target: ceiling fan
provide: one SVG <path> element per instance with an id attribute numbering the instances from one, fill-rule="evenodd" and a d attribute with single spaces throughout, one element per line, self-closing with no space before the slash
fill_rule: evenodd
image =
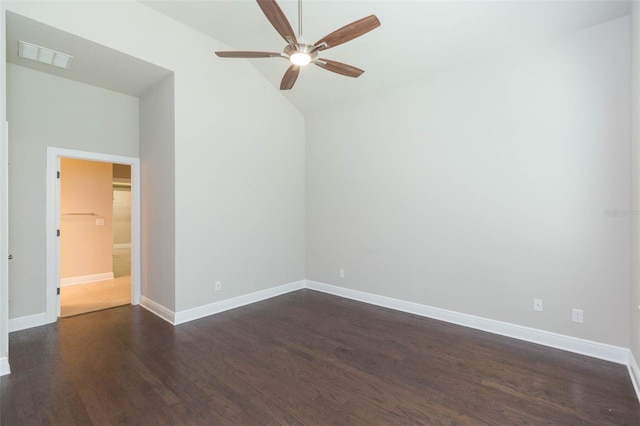
<path id="1" fill-rule="evenodd" d="M 287 45 L 282 52 L 230 51 L 221 51 L 215 52 L 217 56 L 228 58 L 268 58 L 272 57 L 288 59 L 291 64 L 285 73 L 280 86 L 280 90 L 288 90 L 293 87 L 298 77 L 301 67 L 311 63 L 332 72 L 351 77 L 359 77 L 364 71 L 358 68 L 342 63 L 318 57 L 318 52 L 337 46 L 356 38 L 380 26 L 380 22 L 374 14 L 351 23 L 327 35 L 315 43 L 311 44 L 302 36 L 302 7 L 301 0 L 298 0 L 298 36 L 296 36 L 288 20 L 275 0 L 257 0 L 258 4 L 271 24 L 287 43 Z"/>

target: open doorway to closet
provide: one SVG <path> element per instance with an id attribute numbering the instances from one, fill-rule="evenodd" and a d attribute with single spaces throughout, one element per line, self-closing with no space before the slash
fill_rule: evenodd
<path id="1" fill-rule="evenodd" d="M 76 315 L 131 303 L 131 165 L 67 158 L 61 158 L 60 163 L 60 289 L 60 316 L 64 317 Z"/>
<path id="2" fill-rule="evenodd" d="M 122 189 L 130 181 L 130 234 L 131 242 L 129 266 L 130 270 L 130 291 L 128 301 L 122 303 L 139 304 L 141 296 L 140 231 L 140 162 L 138 158 L 52 147 L 47 147 L 46 242 L 46 314 L 48 322 L 55 322 L 59 316 L 69 316 L 74 314 L 62 312 L 61 296 L 65 289 L 73 287 L 73 282 L 99 278 L 103 281 L 110 280 L 113 272 L 113 204 L 114 200 L 113 189 L 114 183 Z M 88 257 L 92 250 L 88 242 L 92 231 L 101 236 L 104 250 L 110 253 L 111 258 L 101 258 L 108 266 L 93 270 L 81 269 L 79 265 L 74 265 L 77 269 L 70 273 L 63 264 L 68 260 L 79 263 L 85 267 L 94 261 Z M 62 164 L 79 164 L 78 170 L 70 172 L 82 176 L 75 185 L 78 191 L 86 191 L 75 200 L 69 203 L 63 200 L 63 176 L 66 172 L 65 179 L 69 178 L 69 169 Z M 74 231 L 71 225 L 83 230 L 75 236 L 82 244 L 72 254 L 76 258 L 64 259 L 63 253 L 64 235 Z M 128 165 L 130 178 L 114 180 L 113 164 Z M 81 171 L 98 167 L 100 177 L 89 177 Z M 99 191 L 104 194 L 101 198 L 101 204 L 89 204 L 89 200 Z M 91 182 L 99 182 L 99 190 Z M 108 306 L 96 308 L 102 309 Z"/>

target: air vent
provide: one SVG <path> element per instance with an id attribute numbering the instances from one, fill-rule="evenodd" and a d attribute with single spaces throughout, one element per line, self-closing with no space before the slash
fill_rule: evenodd
<path id="1" fill-rule="evenodd" d="M 73 57 L 69 55 L 46 48 L 22 41 L 19 41 L 19 50 L 18 55 L 23 58 L 36 61 L 61 68 L 65 69 L 69 69 L 70 62 Z"/>

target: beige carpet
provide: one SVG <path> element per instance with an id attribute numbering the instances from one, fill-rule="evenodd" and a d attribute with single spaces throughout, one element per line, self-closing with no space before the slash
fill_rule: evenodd
<path id="1" fill-rule="evenodd" d="M 131 279 L 129 275 L 111 280 L 61 287 L 61 317 L 65 317 L 94 311 L 127 304 L 131 303 Z"/>
<path id="2" fill-rule="evenodd" d="M 131 248 L 118 248 L 113 250 L 113 270 L 115 278 L 131 275 Z"/>
<path id="3" fill-rule="evenodd" d="M 84 284 L 61 287 L 61 317 L 66 317 L 113 307 L 124 305 L 131 303 L 131 248 L 113 249 L 113 270 L 115 279 Z"/>

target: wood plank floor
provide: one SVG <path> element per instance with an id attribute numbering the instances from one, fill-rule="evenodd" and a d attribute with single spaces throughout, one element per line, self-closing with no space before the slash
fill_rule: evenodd
<path id="1" fill-rule="evenodd" d="M 175 328 L 139 307 L 126 306 L 61 320 L 56 324 L 10 334 L 12 375 L 0 378 L 0 424 L 5 425 L 39 424 L 70 425 L 146 424 L 150 425 L 295 424 L 317 425 L 330 424 L 394 425 L 403 424 L 480 424 L 501 425 L 524 424 L 597 424 L 640 425 L 640 409 L 625 366 L 619 365 L 424 318 L 355 302 L 308 290 L 303 290 L 182 325 Z"/>

